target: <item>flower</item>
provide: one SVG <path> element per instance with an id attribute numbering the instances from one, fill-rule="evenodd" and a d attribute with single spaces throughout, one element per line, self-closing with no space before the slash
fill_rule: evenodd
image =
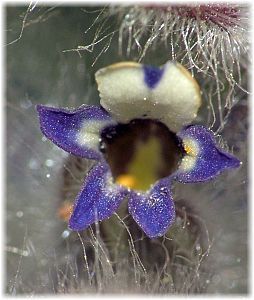
<path id="1" fill-rule="evenodd" d="M 110 217 L 117 209 L 125 198 L 129 198 L 128 206 L 129 212 L 148 237 L 152 238 L 164 235 L 175 218 L 175 208 L 171 189 L 172 181 L 176 180 L 183 183 L 207 181 L 220 174 L 224 169 L 237 168 L 240 164 L 239 159 L 217 147 L 213 132 L 201 125 L 188 125 L 196 116 L 201 103 L 200 91 L 197 83 L 188 72 L 178 63 L 170 62 L 159 68 L 131 62 L 122 62 L 100 70 L 95 74 L 101 99 L 101 106 L 84 105 L 75 110 L 61 109 L 40 105 L 36 106 L 39 113 L 41 130 L 45 136 L 61 148 L 74 155 L 98 161 L 96 165 L 90 170 L 76 199 L 72 215 L 69 221 L 69 228 L 75 231 L 83 230 L 95 222 Z"/>

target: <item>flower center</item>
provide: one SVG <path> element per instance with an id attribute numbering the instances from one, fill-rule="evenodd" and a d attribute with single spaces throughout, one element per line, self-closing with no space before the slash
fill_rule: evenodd
<path id="1" fill-rule="evenodd" d="M 146 119 L 135 119 L 127 124 L 119 124 L 115 126 L 106 127 L 101 134 L 101 138 L 100 149 L 108 163 L 111 169 L 114 181 L 131 189 L 146 191 L 159 179 L 170 175 L 177 169 L 184 152 L 182 145 L 175 134 L 168 129 L 163 123 L 154 120 Z"/>

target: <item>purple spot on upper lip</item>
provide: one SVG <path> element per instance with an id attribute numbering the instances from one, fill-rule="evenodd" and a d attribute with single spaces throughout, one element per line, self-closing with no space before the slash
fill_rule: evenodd
<path id="1" fill-rule="evenodd" d="M 144 71 L 144 80 L 147 86 L 152 89 L 156 87 L 156 86 L 159 82 L 163 74 L 164 70 L 164 69 L 159 68 L 151 66 L 149 66 L 145 65 L 144 67 L 143 65 Z"/>

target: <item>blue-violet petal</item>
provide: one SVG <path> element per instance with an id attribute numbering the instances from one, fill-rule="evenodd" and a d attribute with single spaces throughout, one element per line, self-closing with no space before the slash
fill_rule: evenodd
<path id="1" fill-rule="evenodd" d="M 76 199 L 73 212 L 69 222 L 69 226 L 71 230 L 79 231 L 84 229 L 95 222 L 100 221 L 111 216 L 117 209 L 122 201 L 123 201 L 127 193 L 126 189 L 118 185 L 113 183 L 113 179 L 110 171 L 108 165 L 104 162 L 100 162 L 95 166 L 91 169 L 86 178 L 82 188 Z"/>
<path id="2" fill-rule="evenodd" d="M 236 168 L 240 166 L 240 161 L 235 157 L 219 148 L 216 144 L 215 138 L 213 132 L 201 125 L 190 125 L 182 130 L 178 135 L 182 139 L 186 154 L 183 158 L 176 175 L 176 179 L 180 181 L 185 183 L 190 182 L 200 182 L 209 180 L 220 174 L 224 169 Z"/>
<path id="3" fill-rule="evenodd" d="M 102 155 L 99 151 L 99 146 L 100 132 L 104 127 L 113 122 L 108 113 L 101 107 L 84 105 L 75 110 L 61 109 L 39 105 L 38 104 L 37 109 L 39 113 L 40 123 L 41 129 L 44 135 L 62 149 L 72 154 L 90 159 L 100 159 Z"/>
<path id="4" fill-rule="evenodd" d="M 160 180 L 147 192 L 137 192 L 133 191 L 130 193 L 129 200 L 128 208 L 130 213 L 139 226 L 141 227 L 148 237 L 152 238 L 164 235 L 167 231 L 170 225 L 174 222 L 175 218 L 175 208 L 170 187 L 171 181 L 168 177 Z"/>

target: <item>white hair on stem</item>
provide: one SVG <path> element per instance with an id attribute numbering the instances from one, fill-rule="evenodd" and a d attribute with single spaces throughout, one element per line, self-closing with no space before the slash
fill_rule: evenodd
<path id="1" fill-rule="evenodd" d="M 167 50 L 165 59 L 176 60 L 189 69 L 199 81 L 207 104 L 207 112 L 209 121 L 207 125 L 218 133 L 223 129 L 225 124 L 224 119 L 226 112 L 230 111 L 233 105 L 233 94 L 241 89 L 246 94 L 246 78 L 241 76 L 246 70 L 249 59 L 249 40 L 248 21 L 249 9 L 248 5 L 229 3 L 231 4 L 222 4 L 181 5 L 171 4 L 158 5 L 110 6 L 102 9 L 86 32 L 92 29 L 97 24 L 97 28 L 92 43 L 65 51 L 86 51 L 93 52 L 96 48 L 99 52 L 94 61 L 94 65 L 98 60 L 109 48 L 114 37 L 118 36 L 118 51 L 121 56 L 126 56 L 137 61 L 142 62 L 150 52 L 155 51 L 162 46 Z"/>

